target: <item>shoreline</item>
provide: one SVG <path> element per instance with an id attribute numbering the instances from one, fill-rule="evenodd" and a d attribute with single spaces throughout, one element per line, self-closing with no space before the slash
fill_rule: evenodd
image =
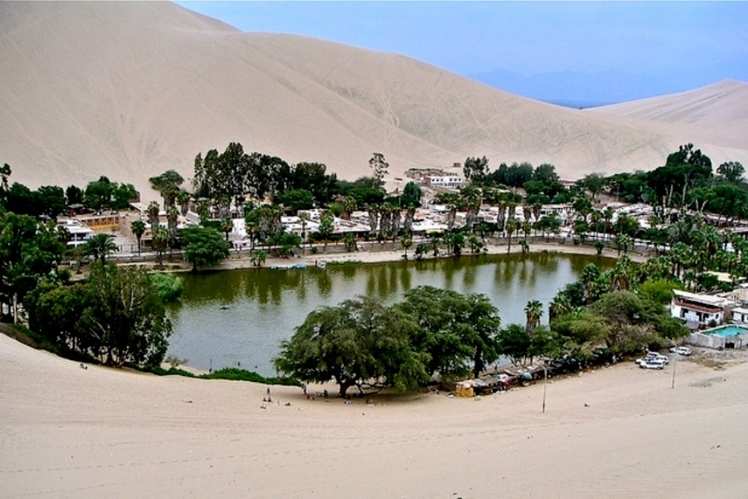
<path id="1" fill-rule="evenodd" d="M 407 261 L 402 258 L 403 250 L 376 250 L 374 251 L 361 251 L 353 252 L 308 254 L 293 258 L 268 258 L 262 267 L 253 266 L 247 256 L 242 255 L 238 258 L 230 257 L 217 266 L 207 268 L 204 270 L 232 270 L 252 268 L 264 268 L 290 269 L 299 264 L 314 267 L 316 263 L 322 262 L 326 264 L 365 263 L 393 263 Z M 568 255 L 591 256 L 618 260 L 620 257 L 615 250 L 605 248 L 599 256 L 595 247 L 587 245 L 569 245 L 550 242 L 546 243 L 530 243 L 528 254 L 549 253 Z M 511 255 L 522 254 L 522 249 L 520 245 L 512 245 L 511 252 L 507 252 L 506 245 L 497 245 L 493 244 L 486 247 L 486 251 L 480 254 L 493 255 Z M 649 258 L 641 254 L 631 252 L 627 254 L 634 263 L 643 263 Z M 419 261 L 454 258 L 451 254 L 443 253 L 435 257 L 428 255 Z M 417 261 L 411 248 L 408 261 Z M 465 252 L 460 257 L 481 256 Z"/>
<path id="2" fill-rule="evenodd" d="M 316 267 L 318 263 L 331 264 L 351 264 L 394 263 L 406 261 L 403 257 L 404 250 L 380 249 L 378 243 L 371 245 L 375 250 L 366 249 L 353 252 L 339 251 L 312 254 L 308 252 L 298 256 L 286 258 L 269 256 L 262 266 L 253 265 L 248 253 L 233 253 L 218 265 L 199 268 L 196 273 L 211 271 L 256 269 L 268 269 L 287 270 L 296 268 L 300 265 L 307 267 Z M 617 260 L 621 258 L 617 251 L 607 247 L 598 255 L 596 247 L 586 244 L 566 244 L 551 241 L 547 242 L 534 242 L 530 244 L 528 254 L 549 253 L 597 257 Z M 182 260 L 169 262 L 164 262 L 164 269 L 157 269 L 154 260 L 139 262 L 124 262 L 115 260 L 118 265 L 127 266 L 133 265 L 146 267 L 148 271 L 167 272 L 193 272 L 191 266 Z M 505 244 L 488 244 L 484 252 L 478 255 L 463 251 L 460 257 L 487 255 L 512 255 L 523 254 L 520 244 L 513 244 L 509 253 Z M 420 260 L 415 259 L 413 248 L 408 251 L 408 262 L 455 258 L 453 255 L 443 252 L 435 257 L 429 253 Z M 645 263 L 649 257 L 645 254 L 629 251 L 627 255 L 633 263 Z M 332 246 L 333 250 L 340 247 Z"/>

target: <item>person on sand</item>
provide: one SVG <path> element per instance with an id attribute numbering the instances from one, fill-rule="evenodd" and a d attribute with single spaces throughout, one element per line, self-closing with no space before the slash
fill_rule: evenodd
<path id="1" fill-rule="evenodd" d="M 271 394 L 270 389 L 270 387 L 267 387 L 266 394 L 267 398 L 267 402 L 272 402 Z"/>

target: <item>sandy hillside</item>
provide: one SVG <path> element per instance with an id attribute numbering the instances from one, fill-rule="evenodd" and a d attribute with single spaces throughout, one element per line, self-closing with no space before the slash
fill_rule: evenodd
<path id="1" fill-rule="evenodd" d="M 273 387 L 274 405 L 260 409 L 264 387 L 248 383 L 165 378 L 92 367 L 83 371 L 78 364 L 30 349 L 0 334 L 0 497 L 378 497 L 558 497 L 562 498 L 637 497 L 744 497 L 748 486 L 745 470 L 748 442 L 744 427 L 748 416 L 748 364 L 717 371 L 680 361 L 677 390 L 670 390 L 671 367 L 663 372 L 645 372 L 629 364 L 554 382 L 548 386 L 548 413 L 540 415 L 541 385 L 478 400 L 450 399 L 443 395 L 419 395 L 407 400 L 390 400 L 373 406 L 357 401 L 350 407 L 337 400 L 304 401 L 299 389 Z"/>
<path id="2" fill-rule="evenodd" d="M 690 91 L 596 108 L 587 111 L 591 114 L 617 120 L 622 119 L 634 124 L 647 125 L 663 131 L 667 130 L 680 129 L 697 137 L 703 137 L 712 143 L 737 149 L 748 150 L 748 83 L 734 80 L 726 80 Z"/>
<path id="3" fill-rule="evenodd" d="M 682 139 L 665 130 L 642 130 L 638 125 L 610 122 L 608 118 L 520 98 L 402 56 L 369 51 L 313 39 L 284 35 L 248 34 L 170 3 L 4 3 L 0 3 L 0 71 L 4 76 L 0 91 L 0 147 L 2 158 L 14 167 L 16 179 L 30 184 L 84 182 L 103 173 L 145 187 L 146 177 L 172 167 L 189 175 L 195 153 L 238 139 L 248 149 L 277 154 L 291 161 L 314 160 L 323 162 L 347 179 L 365 173 L 372 151 L 384 152 L 396 174 L 411 166 L 446 165 L 470 155 L 485 154 L 496 160 L 553 161 L 565 177 L 576 177 L 586 172 L 656 166 Z M 718 158 L 725 151 L 709 148 Z"/>

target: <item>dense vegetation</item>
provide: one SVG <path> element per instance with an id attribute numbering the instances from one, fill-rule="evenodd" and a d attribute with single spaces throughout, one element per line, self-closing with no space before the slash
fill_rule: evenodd
<path id="1" fill-rule="evenodd" d="M 265 377 L 255 372 L 237 368 L 225 368 L 204 374 L 193 374 L 192 372 L 176 367 L 171 367 L 167 369 L 160 367 L 151 367 L 147 371 L 160 375 L 175 375 L 193 378 L 206 379 L 218 379 L 234 381 L 246 381 L 255 383 L 275 385 L 300 386 L 300 382 L 292 378 L 284 377 Z"/>
<path id="2" fill-rule="evenodd" d="M 172 330 L 159 293 L 150 277 L 144 271 L 119 268 L 111 264 L 95 264 L 85 283 L 67 284 L 44 278 L 24 301 L 29 317 L 29 327 L 56 345 L 60 351 L 79 357 L 101 361 L 109 365 L 126 365 L 151 367 L 160 365 L 168 346 L 168 338 Z"/>
<path id="3" fill-rule="evenodd" d="M 71 185 L 64 189 L 59 186 L 42 186 L 35 190 L 16 182 L 9 184 L 9 179 L 12 172 L 10 166 L 6 163 L 0 169 L 0 202 L 5 210 L 21 215 L 42 216 L 54 218 L 70 209 L 81 207 L 96 211 L 107 209 L 115 210 L 128 208 L 130 203 L 139 199 L 139 194 L 131 184 L 112 182 L 104 175 L 95 181 L 89 182 L 86 187 L 82 189 L 75 185 Z"/>
<path id="4" fill-rule="evenodd" d="M 354 386 L 362 390 L 391 386 L 405 390 L 423 385 L 435 376 L 451 377 L 480 372 L 503 353 L 521 365 L 537 358 L 586 360 L 602 351 L 621 356 L 682 336 L 683 327 L 663 312 L 674 288 L 709 291 L 727 288 L 710 271 L 728 272 L 735 280 L 748 275 L 748 242 L 720 227 L 748 215 L 748 192 L 742 164 L 726 161 L 713 172 L 710 158 L 689 144 L 668 156 L 665 165 L 648 172 L 587 176 L 569 187 L 560 181 L 553 165 L 502 164 L 492 172 L 486 157 L 467 158 L 463 167 L 468 184 L 457 192 L 440 192 L 435 200 L 446 207 L 448 230 L 414 242 L 412 235 L 413 219 L 423 193 L 412 181 L 399 193 L 387 194 L 383 187 L 389 164 L 378 152 L 370 160 L 371 175 L 352 182 L 339 180 L 320 163 L 289 164 L 279 158 L 245 151 L 234 142 L 221 153 L 213 149 L 195 159 L 194 194 L 186 192 L 182 176 L 171 169 L 149 180 L 161 195 L 167 224 L 161 227 L 159 203 L 150 203 L 146 213 L 159 264 L 167 250 L 180 249 L 195 269 L 216 264 L 228 255 L 233 216 L 243 216 L 254 263 L 262 266 L 268 254 L 291 255 L 310 240 L 326 243 L 335 238 L 333 216 L 349 218 L 355 209 L 367 211 L 371 238 L 399 241 L 406 258 L 411 247 L 416 258 L 440 254 L 482 253 L 486 237 L 497 234 L 527 250 L 530 234 L 551 235 L 562 230 L 559 216 L 540 213 L 543 203 L 569 203 L 573 211 L 572 229 L 576 243 L 595 235 L 598 251 L 611 242 L 623 256 L 612 270 L 604 272 L 590 265 L 579 280 L 563 289 L 549 306 L 550 327 L 541 326 L 542 303 L 529 302 L 526 325 L 511 324 L 501 329 L 498 311 L 482 296 L 466 295 L 425 287 L 410 291 L 401 303 L 388 306 L 369 299 L 357 299 L 313 312 L 284 346 L 276 365 L 286 373 L 307 381 L 337 380 L 343 393 Z M 76 251 L 66 248 L 68 233 L 53 222 L 59 214 L 84 207 L 93 210 L 124 208 L 139 195 L 131 185 L 112 182 L 104 176 L 83 188 L 46 186 L 33 190 L 9 180 L 12 171 L 7 164 L 0 168 L 0 306 L 9 319 L 18 322 L 21 305 L 34 332 L 63 352 L 112 364 L 156 367 L 163 358 L 171 328 L 162 304 L 179 296 L 182 287 L 178 278 L 120 269 L 107 262 L 117 249 L 110 235 L 100 234 L 90 239 L 79 252 L 93 261 L 88 281 L 73 284 L 60 264 Z M 635 218 L 594 206 L 605 195 L 652 205 L 653 213 L 644 229 Z M 633 266 L 626 256 L 637 239 L 644 239 L 658 253 L 642 266 Z M 281 216 L 299 212 L 302 235 L 285 232 Z M 308 217 L 302 211 L 311 207 L 324 208 L 315 234 L 307 234 Z M 178 217 L 192 208 L 199 214 L 201 225 L 179 230 Z M 478 216 L 483 204 L 498 207 L 497 221 L 488 223 Z M 131 227 L 139 243 L 148 226 L 139 219 Z M 356 240 L 350 234 L 343 240 L 349 251 L 356 251 Z M 457 212 L 465 212 L 465 225 L 456 227 Z"/>
<path id="5" fill-rule="evenodd" d="M 484 295 L 473 294 L 467 295 L 431 287 L 418 287 L 407 292 L 404 301 L 388 306 L 371 298 L 362 297 L 313 311 L 289 340 L 283 342 L 281 352 L 275 362 L 279 370 L 303 381 L 322 382 L 333 380 L 339 385 L 341 396 L 346 396 L 349 388 L 355 387 L 362 393 L 389 387 L 404 391 L 428 384 L 437 376 L 443 379 L 455 379 L 470 374 L 476 377 L 503 354 L 519 365 L 526 365 L 538 357 L 548 361 L 561 361 L 580 366 L 602 356 L 608 359 L 638 353 L 647 348 L 659 348 L 687 333 L 681 322 L 670 317 L 657 291 L 667 288 L 668 294 L 677 283 L 645 279 L 647 269 L 633 268 L 625 257 L 613 270 L 602 272 L 592 264 L 586 268 L 582 279 L 569 287 L 579 286 L 596 290 L 579 303 L 572 303 L 568 290 L 562 291 L 551 306 L 550 328 L 540 325 L 543 308 L 539 301 L 530 301 L 526 307 L 527 324 L 510 324 L 502 329 L 498 311 Z"/>

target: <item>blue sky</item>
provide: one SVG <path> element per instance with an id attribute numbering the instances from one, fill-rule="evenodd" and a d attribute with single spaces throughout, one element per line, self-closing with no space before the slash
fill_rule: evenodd
<path id="1" fill-rule="evenodd" d="M 244 31 L 280 32 L 311 36 L 377 50 L 400 53 L 523 95 L 581 105 L 616 101 L 687 89 L 726 78 L 748 80 L 748 3 L 535 3 L 327 2 L 179 2 L 183 6 L 224 21 Z"/>

